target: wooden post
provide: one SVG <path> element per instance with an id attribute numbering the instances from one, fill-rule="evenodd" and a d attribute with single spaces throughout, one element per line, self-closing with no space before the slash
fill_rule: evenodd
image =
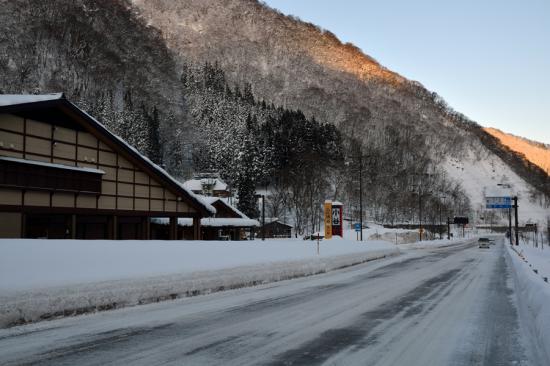
<path id="1" fill-rule="evenodd" d="M 143 217 L 142 220 L 142 240 L 149 240 L 151 239 L 150 222 L 150 218 L 148 217 Z"/>
<path id="2" fill-rule="evenodd" d="M 117 216 L 116 216 L 112 215 L 114 216 L 109 217 L 109 236 L 111 240 L 117 240 L 118 223 Z"/>
<path id="3" fill-rule="evenodd" d="M 71 239 L 76 239 L 76 216 L 77 215 L 73 214 L 71 216 L 71 222 L 70 231 Z"/>
<path id="4" fill-rule="evenodd" d="M 22 212 L 21 215 L 21 238 L 25 238 L 26 236 L 26 214 Z"/>
<path id="5" fill-rule="evenodd" d="M 201 226 L 200 222 L 201 218 L 197 216 L 194 216 L 193 219 L 193 239 L 196 240 L 201 240 Z"/>
<path id="6" fill-rule="evenodd" d="M 169 234 L 169 240 L 177 240 L 177 217 L 170 217 Z"/>

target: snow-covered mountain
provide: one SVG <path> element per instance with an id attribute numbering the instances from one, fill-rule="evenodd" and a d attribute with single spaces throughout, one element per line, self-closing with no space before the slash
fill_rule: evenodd
<path id="1" fill-rule="evenodd" d="M 151 26 L 159 29 L 169 48 L 181 57 L 191 58 L 196 62 L 216 60 L 234 82 L 246 80 L 252 83 L 254 93 L 261 98 L 292 108 L 300 109 L 321 120 L 335 124 L 347 134 L 360 137 L 366 144 L 376 144 L 377 131 L 389 125 L 420 131 L 433 147 L 432 154 L 450 176 L 460 182 L 469 195 L 474 209 L 481 210 L 485 191 L 499 183 L 510 183 L 522 201 L 521 218 L 524 222 L 530 220 L 545 221 L 550 214 L 548 197 L 550 193 L 545 172 L 525 165 L 525 160 L 475 123 L 448 107 L 438 95 L 427 90 L 419 83 L 392 72 L 351 44 L 343 44 L 333 34 L 316 26 L 282 14 L 255 0 L 183 0 L 175 2 L 170 0 L 132 0 L 133 5 L 140 16 Z M 540 192 L 546 191 L 546 199 Z"/>
<path id="2" fill-rule="evenodd" d="M 512 182 L 527 213 L 525 219 L 544 220 L 549 216 L 548 199 L 550 192 L 547 174 L 479 126 L 448 107 L 442 98 L 421 85 L 389 70 L 354 46 L 342 43 L 330 32 L 280 13 L 255 0 L 53 0 L 45 2 L 32 2 L 21 0 L 0 0 L 0 92 L 9 93 L 63 91 L 132 143 L 139 146 L 141 139 L 136 137 L 144 121 L 149 127 L 159 124 L 163 162 L 171 172 L 178 172 L 186 149 L 193 146 L 193 124 L 205 109 L 219 108 L 217 119 L 241 126 L 251 112 L 265 119 L 276 110 L 268 112 L 260 105 L 249 108 L 243 102 L 236 103 L 229 96 L 223 105 L 207 84 L 198 94 L 194 85 L 182 87 L 182 76 L 188 65 L 216 64 L 224 73 L 216 82 L 224 88 L 228 85 L 250 85 L 244 92 L 270 105 L 302 110 L 309 118 L 336 125 L 341 132 L 384 154 L 391 152 L 391 139 L 385 131 L 399 131 L 410 144 L 395 149 L 415 149 L 416 136 L 422 136 L 422 144 L 430 148 L 431 158 L 467 191 L 474 209 L 480 208 L 484 190 L 504 181 Z M 226 111 L 239 110 L 240 116 L 227 116 Z"/>

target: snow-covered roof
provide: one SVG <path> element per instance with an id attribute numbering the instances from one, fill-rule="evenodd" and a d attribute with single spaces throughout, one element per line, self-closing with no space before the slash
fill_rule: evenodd
<path id="1" fill-rule="evenodd" d="M 47 167 L 63 169 L 76 171 L 93 173 L 100 174 L 106 174 L 103 170 L 85 167 L 78 167 L 65 165 L 61 164 L 30 160 L 23 159 L 10 157 L 4 157 L 0 157 L 0 161 L 10 161 L 25 164 L 43 166 Z"/>
<path id="2" fill-rule="evenodd" d="M 229 202 L 228 198 L 222 197 L 206 196 L 200 195 L 196 195 L 200 198 L 207 203 L 211 205 L 212 205 L 216 202 L 219 201 L 223 202 L 226 206 L 242 218 L 245 219 L 249 219 L 249 217 L 232 205 Z"/>
<path id="3" fill-rule="evenodd" d="M 0 98 L 4 96 L 5 104 L 0 104 L 0 107 L 4 107 L 22 104 L 37 103 L 48 101 L 57 101 L 68 106 L 91 122 L 92 122 L 97 131 L 101 132 L 127 150 L 130 154 L 136 156 L 161 177 L 168 181 L 181 190 L 192 200 L 205 209 L 209 214 L 216 214 L 216 209 L 212 206 L 198 197 L 190 190 L 184 187 L 182 183 L 178 181 L 162 168 L 153 162 L 124 140 L 110 131 L 99 121 L 66 99 L 62 93 L 56 94 L 34 95 L 0 95 Z"/>
<path id="4" fill-rule="evenodd" d="M 265 218 L 265 224 L 269 224 L 271 223 L 278 222 L 278 223 L 289 227 L 292 228 L 293 226 L 284 222 L 280 221 L 279 220 L 279 219 L 275 217 L 276 218 Z"/>
<path id="5" fill-rule="evenodd" d="M 233 218 L 201 218 L 201 226 L 208 227 L 259 227 L 260 225 L 258 221 L 253 219 Z M 178 226 L 189 227 L 193 225 L 193 218 L 178 218 Z M 169 225 L 169 218 L 163 218 L 154 218 L 150 221 L 157 224 L 165 225 Z"/>
<path id="6" fill-rule="evenodd" d="M 0 94 L 0 106 L 7 106 L 14 105 L 31 103 L 63 99 L 64 97 L 63 93 L 51 93 L 53 94 L 31 95 L 22 95 L 4 94 Z"/>
<path id="7" fill-rule="evenodd" d="M 203 184 L 208 184 L 213 181 L 214 183 L 212 190 L 217 191 L 227 191 L 227 184 L 218 178 L 203 178 L 199 179 L 193 179 L 185 181 L 183 184 L 187 189 L 194 191 L 203 191 Z"/>

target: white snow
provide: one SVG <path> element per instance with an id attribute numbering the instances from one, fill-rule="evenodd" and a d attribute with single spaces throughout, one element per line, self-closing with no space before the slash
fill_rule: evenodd
<path id="1" fill-rule="evenodd" d="M 218 201 L 222 202 L 223 204 L 234 212 L 242 218 L 245 219 L 249 219 L 248 216 L 229 203 L 229 199 L 228 198 L 218 197 L 199 195 L 195 195 L 199 197 L 203 200 L 203 201 L 211 205 Z"/>
<path id="2" fill-rule="evenodd" d="M 533 334 L 531 338 L 540 341 L 540 348 L 546 352 L 546 359 L 550 360 L 550 283 L 544 282 L 541 273 L 550 273 L 550 256 L 546 254 L 538 253 L 521 246 L 519 248 L 506 245 L 510 259 L 513 265 L 514 279 L 516 283 L 518 303 L 522 318 L 528 322 L 528 326 Z M 535 266 L 539 272 L 538 274 L 534 272 Z M 547 246 L 546 250 L 550 251 Z"/>
<path id="3" fill-rule="evenodd" d="M 114 306 L 126 306 L 180 296 L 275 281 L 319 273 L 386 256 L 399 254 L 399 249 L 390 243 L 379 241 L 359 243 L 347 240 L 321 241 L 319 256 L 316 242 L 299 240 L 247 241 L 236 242 L 190 241 L 96 241 L 70 240 L 0 239 L 0 327 L 14 322 L 23 317 L 27 321 L 37 320 L 42 316 L 70 310 Z"/>
<path id="4" fill-rule="evenodd" d="M 471 150 L 467 151 L 461 159 L 450 158 L 442 164 L 449 177 L 456 181 L 460 182 L 466 193 L 470 197 L 473 209 L 482 211 L 485 210 L 485 196 L 494 194 L 496 190 L 502 192 L 499 188 L 498 184 L 509 184 L 511 187 L 511 193 L 518 196 L 519 216 L 519 220 L 520 226 L 527 222 L 536 223 L 546 223 L 547 218 L 550 218 L 550 208 L 544 206 L 539 202 L 530 200 L 530 192 L 533 188 L 514 172 L 498 157 L 490 153 L 483 146 L 480 153 L 475 153 Z M 503 218 L 501 223 L 505 224 L 507 219 Z M 476 156 L 485 154 L 485 156 Z"/>
<path id="5" fill-rule="evenodd" d="M 40 102 L 61 99 L 63 98 L 63 93 L 51 93 L 53 94 L 33 95 L 18 95 L 4 94 L 0 94 L 0 106 L 6 106 L 22 104 Z"/>
<path id="6" fill-rule="evenodd" d="M 86 167 L 82 167 L 70 166 L 61 164 L 44 162 L 10 157 L 0 157 L 0 161 L 10 161 L 19 163 L 49 167 L 76 171 L 87 172 L 101 174 L 106 174 L 103 170 Z"/>

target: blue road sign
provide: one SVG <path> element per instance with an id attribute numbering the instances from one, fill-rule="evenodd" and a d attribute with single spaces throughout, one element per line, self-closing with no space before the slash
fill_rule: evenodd
<path id="1" fill-rule="evenodd" d="M 360 232 L 361 230 L 361 224 L 357 223 L 353 225 L 355 226 L 354 227 L 356 232 Z"/>
<path id="2" fill-rule="evenodd" d="M 486 197 L 486 208 L 489 209 L 503 209 L 512 208 L 512 201 L 511 197 Z"/>

